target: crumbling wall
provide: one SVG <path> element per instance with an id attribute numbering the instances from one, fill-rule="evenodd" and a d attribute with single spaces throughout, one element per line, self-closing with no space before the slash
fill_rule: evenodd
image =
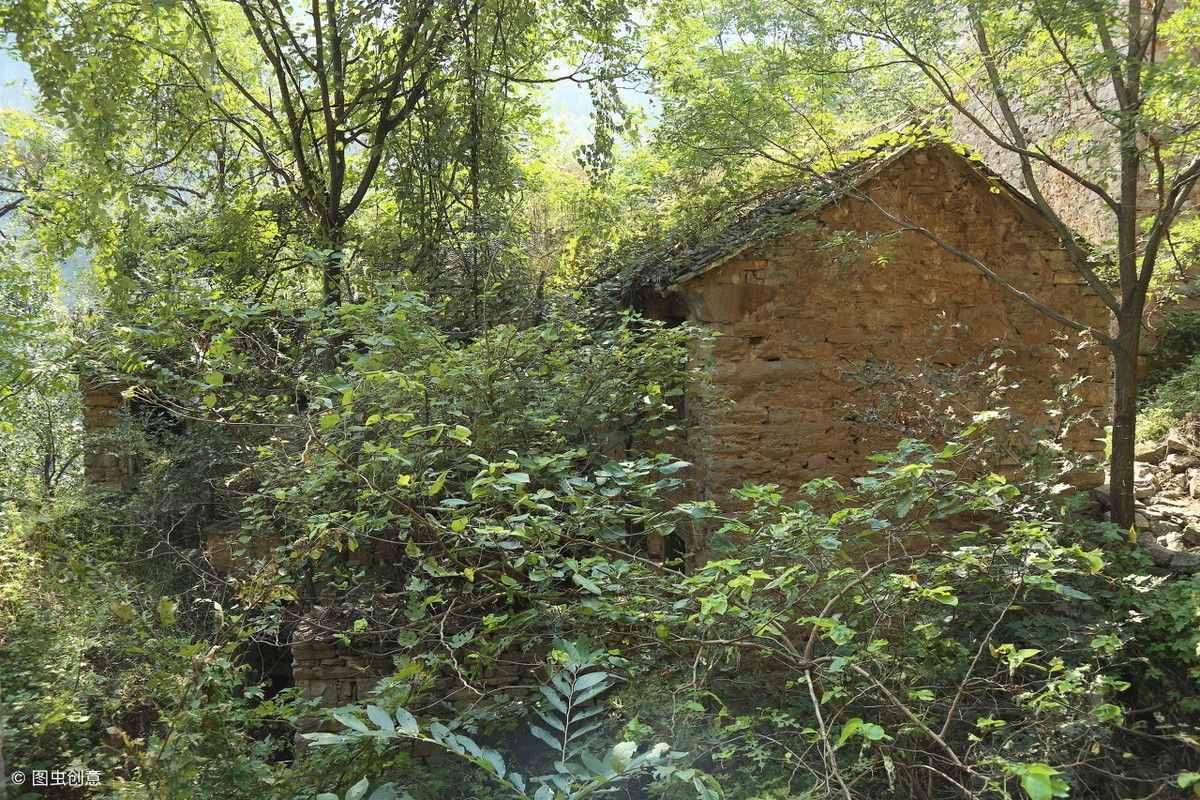
<path id="1" fill-rule="evenodd" d="M 892 234 L 851 259 L 819 235 L 796 235 L 767 242 L 679 286 L 693 319 L 721 333 L 712 348 L 712 391 L 696 415 L 692 451 L 706 495 L 717 497 L 746 481 L 774 482 L 790 488 L 817 476 L 862 474 L 869 455 L 896 442 L 857 423 L 847 409 L 866 399 L 862 386 L 848 376 L 871 360 L 905 366 L 930 353 L 934 326 L 956 326 L 948 348 L 935 357 L 953 364 L 1003 346 L 1016 353 L 1008 361 L 1022 379 L 1016 411 L 1036 415 L 1055 392 L 1056 369 L 1090 376 L 1082 399 L 1103 418 L 1108 395 L 1108 362 L 1094 351 L 1070 350 L 1062 358 L 1063 329 L 951 254 L 913 232 L 901 233 L 868 202 L 846 198 L 818 215 L 825 231 L 847 230 L 866 235 Z M 900 158 L 864 188 L 875 201 L 895 215 L 922 224 L 1001 270 L 1011 281 L 1046 304 L 1106 330 L 1106 310 L 1083 284 L 1045 220 L 1009 193 L 994 189 L 961 159 L 938 150 L 920 150 Z M 1101 453 L 1100 429 L 1081 425 L 1068 443 L 1080 451 Z M 1097 484 L 1100 475 L 1079 476 L 1081 484 Z"/>
<path id="2" fill-rule="evenodd" d="M 80 381 L 85 439 L 84 448 L 84 477 L 87 482 L 96 487 L 113 491 L 122 491 L 128 487 L 132 478 L 133 466 L 129 458 L 119 450 L 118 429 L 121 422 L 125 401 L 123 393 L 129 384 L 117 380 L 85 376 L 80 376 Z"/>

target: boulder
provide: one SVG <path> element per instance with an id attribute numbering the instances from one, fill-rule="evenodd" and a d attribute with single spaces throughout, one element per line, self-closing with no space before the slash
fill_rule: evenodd
<path id="1" fill-rule="evenodd" d="M 1184 544 L 1184 539 L 1183 532 L 1176 528 L 1162 533 L 1154 531 L 1155 537 L 1159 544 L 1171 550 L 1179 550 L 1183 548 Z"/>
<path id="2" fill-rule="evenodd" d="M 1185 474 L 1176 474 L 1161 482 L 1159 489 L 1159 494 L 1166 497 L 1175 498 L 1184 498 L 1188 493 L 1189 487 L 1187 478 Z"/>
<path id="3" fill-rule="evenodd" d="M 1159 473 L 1159 469 L 1149 463 L 1140 461 L 1134 463 L 1134 479 L 1135 483 L 1148 482 L 1154 481 Z"/>
<path id="4" fill-rule="evenodd" d="M 1171 536 L 1172 537 L 1181 537 L 1181 526 L 1174 521 L 1166 518 L 1152 522 L 1151 530 L 1156 538 Z"/>
<path id="5" fill-rule="evenodd" d="M 1168 453 L 1168 446 L 1166 441 L 1154 441 L 1138 442 L 1135 447 L 1135 457 L 1136 461 L 1154 464 L 1159 463 Z"/>
<path id="6" fill-rule="evenodd" d="M 1186 471 L 1191 467 L 1195 466 L 1200 463 L 1200 459 L 1189 453 L 1180 453 L 1176 452 L 1168 455 L 1162 463 L 1175 473 L 1182 473 Z"/>
<path id="7" fill-rule="evenodd" d="M 1190 453 L 1194 452 L 1196 448 L 1189 439 L 1176 429 L 1167 434 L 1163 442 L 1167 449 L 1167 453 Z"/>

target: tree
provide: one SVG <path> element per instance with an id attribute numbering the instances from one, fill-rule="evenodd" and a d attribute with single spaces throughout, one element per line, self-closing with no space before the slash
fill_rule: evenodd
<path id="1" fill-rule="evenodd" d="M 783 175 L 812 174 L 817 163 L 829 163 L 848 111 L 859 110 L 851 119 L 891 123 L 906 109 L 953 117 L 955 135 L 987 151 L 990 163 L 1001 162 L 1055 227 L 1078 273 L 1112 313 L 1113 329 L 1100 331 L 1072 317 L 1072 312 L 1021 292 L 1005 278 L 1005 268 L 949 245 L 938 233 L 893 210 L 878 208 L 902 230 L 929 238 L 1062 325 L 1095 338 L 1112 353 L 1115 381 L 1110 492 L 1114 520 L 1125 527 L 1134 521 L 1133 479 L 1139 338 L 1152 282 L 1166 271 L 1184 269 L 1194 249 L 1186 210 L 1190 193 L 1200 177 L 1200 120 L 1188 98 L 1197 90 L 1191 51 L 1197 38 L 1196 4 L 1183 4 L 1168 15 L 1165 3 L 978 0 L 920 3 L 903 0 L 850 0 L 822 10 L 796 5 L 768 12 L 740 4 L 707 11 L 713 22 L 701 35 L 712 41 L 692 68 L 666 65 L 660 83 L 668 96 L 662 140 L 687 149 L 708 174 L 725 181 L 748 173 L 750 163 Z M 761 73 L 758 92 L 747 92 L 739 75 Z M 1178 566 L 1180 562 L 1157 548 L 1155 558 Z M 739 104 L 752 109 L 750 114 L 727 113 Z M 1085 227 L 1092 242 L 1076 233 Z"/>
<path id="2" fill-rule="evenodd" d="M 1027 193 L 1056 228 L 1080 276 L 1112 312 L 1112 331 L 1099 331 L 1070 318 L 1070 310 L 1035 306 L 1065 325 L 1095 338 L 1112 353 L 1115 380 L 1110 487 L 1113 520 L 1124 527 L 1134 524 L 1133 480 L 1139 340 L 1152 279 L 1165 260 L 1174 257 L 1172 236 L 1200 174 L 1200 119 L 1186 99 L 1196 88 L 1188 48 L 1195 38 L 1195 6 L 1188 3 L 1167 19 L 1166 3 L 1114 2 L 953 2 L 930 5 L 881 0 L 847 5 L 844 35 L 880 43 L 886 58 L 909 63 L 956 114 L 962 127 L 1014 159 Z M 1065 209 L 1082 194 L 1096 199 L 1110 240 L 1090 247 L 1074 233 Z M 1052 201 L 1047 185 L 1068 186 L 1067 202 Z M 1053 122 L 1049 112 L 1066 107 L 1071 111 L 1061 122 Z M 993 278 L 1004 284 L 1002 266 L 992 265 Z M 1156 558 L 1171 562 L 1171 554 L 1156 551 Z M 968 264 L 987 266 L 965 253 Z"/>

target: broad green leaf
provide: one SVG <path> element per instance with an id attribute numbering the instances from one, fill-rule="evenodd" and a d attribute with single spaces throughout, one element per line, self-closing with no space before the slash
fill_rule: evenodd
<path id="1" fill-rule="evenodd" d="M 370 729 L 350 711 L 342 710 L 332 712 L 333 718 L 346 727 L 361 733 L 367 733 Z"/>
<path id="2" fill-rule="evenodd" d="M 498 777 L 503 778 L 506 773 L 506 765 L 501 755 L 495 750 L 488 748 L 481 748 L 481 756 L 492 768 Z"/>
<path id="3" fill-rule="evenodd" d="M 627 768 L 633 757 L 637 749 L 637 742 L 627 741 L 623 741 L 613 746 L 609 754 L 609 762 L 615 771 L 620 772 Z"/>
<path id="4" fill-rule="evenodd" d="M 589 592 L 598 595 L 602 594 L 602 590 L 596 583 L 576 572 L 572 574 L 572 579 L 574 583 Z"/>
<path id="5" fill-rule="evenodd" d="M 168 597 L 162 597 L 159 601 L 157 607 L 157 612 L 160 620 L 163 625 L 169 627 L 176 623 L 178 602 Z"/>
<path id="6" fill-rule="evenodd" d="M 390 714 L 383 709 L 375 705 L 367 705 L 366 712 L 369 719 L 382 730 L 390 733 L 395 731 L 395 724 Z"/>
<path id="7" fill-rule="evenodd" d="M 364 777 L 350 788 L 346 793 L 345 800 L 361 800 L 365 795 L 369 786 L 368 779 Z"/>
<path id="8" fill-rule="evenodd" d="M 544 729 L 532 724 L 529 726 L 531 734 L 547 745 L 551 750 L 558 751 L 561 749 L 561 741 L 557 741 L 551 734 Z"/>
<path id="9" fill-rule="evenodd" d="M 395 788 L 393 784 L 389 782 L 381 785 L 374 790 L 367 800 L 397 800 L 397 796 Z"/>
<path id="10" fill-rule="evenodd" d="M 416 719 L 410 712 L 403 708 L 398 708 L 395 712 L 394 716 L 396 721 L 396 729 L 401 732 L 406 734 L 415 735 L 419 732 L 419 727 Z"/>
<path id="11" fill-rule="evenodd" d="M 581 676 L 575 680 L 573 687 L 573 691 L 577 693 L 585 690 L 608 679 L 608 673 L 601 671 L 589 673 Z"/>
<path id="12" fill-rule="evenodd" d="M 556 692 L 550 687 L 543 685 L 538 689 L 554 707 L 561 713 L 565 715 L 569 712 L 566 701 Z"/>

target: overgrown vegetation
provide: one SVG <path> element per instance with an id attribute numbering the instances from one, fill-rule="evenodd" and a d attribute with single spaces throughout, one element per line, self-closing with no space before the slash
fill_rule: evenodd
<path id="1" fill-rule="evenodd" d="M 1187 275 L 1195 251 L 1189 192 L 1200 177 L 1195 122 L 1197 6 L 1182 4 L 840 2 L 821 4 L 331 0 L 302 7 L 271 2 L 0 0 L 5 46 L 30 68 L 38 93 L 34 111 L 0 113 L 0 800 L 296 800 L 683 798 L 1162 798 L 1200 794 L 1200 578 L 1163 567 L 1130 530 L 1133 363 L 1146 296 Z M 670 280 L 670 256 L 721 235 L 721 225 L 803 177 L 832 192 L 847 162 L 963 128 L 964 120 L 1014 160 L 1034 205 L 1061 230 L 1077 271 L 1115 314 L 1117 334 L 1074 324 L 1067 310 L 1023 298 L 1120 360 L 1114 523 L 1069 483 L 1087 463 L 1061 445 L 1077 414 L 1072 377 L 1046 389 L 1049 412 L 1037 428 L 1009 408 L 1017 382 L 998 352 L 944 364 L 935 351 L 956 334 L 948 323 L 912 375 L 900 364 L 854 364 L 861 408 L 846 409 L 855 425 L 890 430 L 896 443 L 849 479 L 748 483 L 727 496 L 705 495 L 693 463 L 695 408 L 710 396 L 712 330 L 647 318 L 629 308 L 638 291 Z M 1159 436 L 1200 408 L 1200 339 L 1194 314 L 1167 326 L 1140 410 L 1142 435 Z M 1086 242 L 1038 190 L 1050 175 L 1099 202 Z M 558 109 L 590 103 L 590 129 L 569 133 Z M 938 236 L 897 215 L 889 235 Z M 104 486 L 86 479 L 84 466 L 112 465 Z M 1064 85 L 1080 106 L 1060 115 Z M 98 386 L 108 407 L 82 405 Z"/>

